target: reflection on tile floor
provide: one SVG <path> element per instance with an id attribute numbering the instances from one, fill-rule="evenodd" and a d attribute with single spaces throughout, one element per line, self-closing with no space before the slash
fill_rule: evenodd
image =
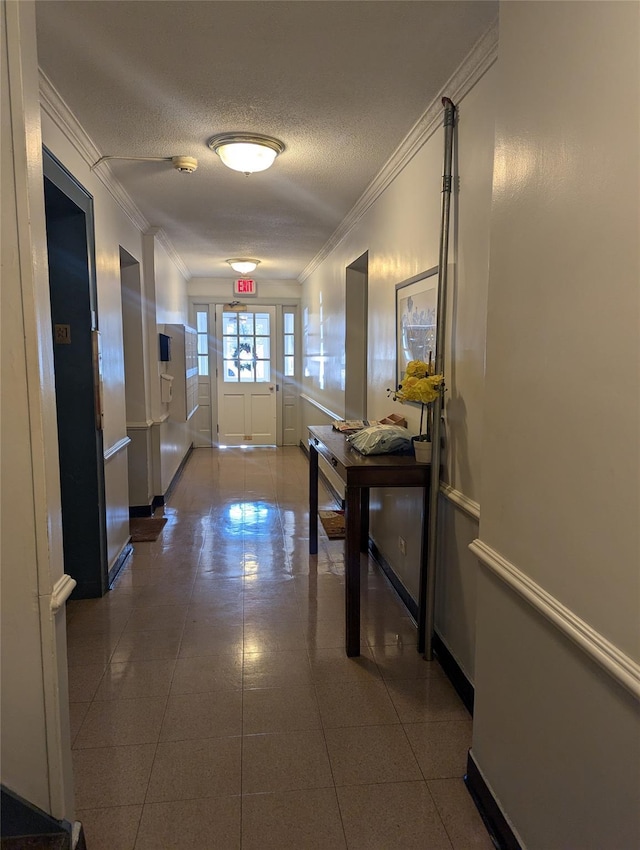
<path id="1" fill-rule="evenodd" d="M 89 850 L 270 850 L 327 850 L 492 849 L 492 844 L 462 782 L 471 735 L 471 719 L 436 662 L 424 662 L 416 651 L 416 628 L 374 562 L 363 563 L 362 656 L 349 660 L 344 653 L 344 565 L 342 541 L 329 541 L 321 530 L 318 556 L 308 556 L 308 464 L 299 448 L 195 450 L 163 511 L 168 521 L 158 541 L 138 544 L 111 592 L 101 599 L 68 604 L 69 676 L 77 816 L 84 824 Z M 320 492 L 321 505 L 333 506 L 327 493 Z"/>

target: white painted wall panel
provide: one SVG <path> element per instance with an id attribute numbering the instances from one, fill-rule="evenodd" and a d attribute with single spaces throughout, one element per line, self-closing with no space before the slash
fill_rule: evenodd
<path id="1" fill-rule="evenodd" d="M 0 3 L 2 112 L 1 133 L 2 256 L 1 319 L 2 356 L 1 450 L 1 640 L 1 780 L 4 785 L 57 818 L 74 818 L 66 669 L 66 636 L 63 607 L 57 618 L 51 614 L 52 590 L 63 575 L 60 493 L 57 454 L 57 437 L 42 174 L 41 135 L 33 3 Z"/>
<path id="2" fill-rule="evenodd" d="M 639 609 L 640 498 L 640 365 L 638 355 L 640 160 L 638 3 L 504 4 L 501 27 L 501 66 L 488 319 L 486 428 L 481 537 L 622 649 L 640 659 Z M 616 118 L 616 132 L 596 115 L 600 106 Z M 542 62 L 538 44 L 545 45 Z"/>
<path id="3" fill-rule="evenodd" d="M 567 610 L 632 660 L 640 658 L 640 538 L 640 440 L 638 329 L 640 262 L 638 249 L 640 138 L 639 3 L 508 3 L 500 4 L 500 48 L 487 331 L 487 358 L 480 540 Z M 482 772 L 528 850 L 628 848 L 640 845 L 637 794 L 640 783 L 640 719 L 637 702 L 591 659 L 588 648 L 570 644 L 562 632 L 483 567 L 479 582 L 473 753 Z"/>

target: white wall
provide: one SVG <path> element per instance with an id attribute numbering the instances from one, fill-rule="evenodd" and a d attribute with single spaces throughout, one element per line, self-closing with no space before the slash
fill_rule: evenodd
<path id="1" fill-rule="evenodd" d="M 149 346 L 151 363 L 153 425 L 152 444 L 154 448 L 154 496 L 164 496 L 190 447 L 192 440 L 189 423 L 171 417 L 168 404 L 162 402 L 160 396 L 160 373 L 167 371 L 167 363 L 159 361 L 158 332 L 165 333 L 165 324 L 189 324 L 188 315 L 187 281 L 156 236 L 145 236 L 147 240 L 153 239 L 153 267 L 145 266 L 145 274 L 153 277 L 153 288 L 155 303 L 155 321 L 151 324 L 153 337 Z"/>
<path id="2" fill-rule="evenodd" d="M 233 287 L 234 277 L 224 278 L 212 278 L 196 277 L 190 279 L 187 285 L 187 293 L 189 297 L 199 296 L 207 300 L 213 299 L 218 303 L 226 302 L 238 299 L 243 300 L 233 294 Z M 261 282 L 257 274 L 257 298 L 261 303 L 269 303 L 269 299 L 277 299 L 278 304 L 283 299 L 299 299 L 301 295 L 301 287 L 297 280 L 289 280 Z M 253 297 L 245 299 L 248 304 L 257 300 Z"/>
<path id="3" fill-rule="evenodd" d="M 640 784 L 640 680 L 639 395 L 638 320 L 640 266 L 638 250 L 640 120 L 639 5 L 635 3 L 502 3 L 488 309 L 487 364 L 479 553 L 484 563 L 478 585 L 477 659 L 473 754 L 485 778 L 528 850 L 553 850 L 571 847 L 625 850 L 640 845 L 637 797 Z"/>
<path id="4" fill-rule="evenodd" d="M 53 595 L 64 590 L 60 493 L 57 454 L 57 436 L 42 174 L 41 138 L 33 3 L 0 3 L 2 42 L 2 118 L 1 127 L 2 261 L 1 314 L 2 361 L 1 452 L 1 654 L 1 783 L 57 818 L 73 819 L 73 778 L 71 769 L 64 604 L 56 615 Z"/>
<path id="5" fill-rule="evenodd" d="M 338 416 L 344 416 L 344 389 L 341 378 L 345 346 L 344 310 L 346 267 L 368 250 L 368 418 L 378 419 L 392 412 L 404 414 L 413 433 L 418 433 L 419 408 L 390 401 L 385 390 L 395 384 L 396 356 L 395 317 L 395 285 L 438 265 L 443 159 L 442 118 L 439 110 L 439 127 L 328 257 L 311 274 L 303 285 L 303 326 L 307 316 L 308 331 L 303 392 Z M 445 454 L 445 480 L 476 508 L 481 480 L 481 441 L 483 397 L 485 321 L 488 262 L 488 236 L 493 155 L 495 68 L 490 68 L 459 102 L 456 168 L 460 184 L 452 202 L 446 366 L 447 395 L 446 404 L 448 443 Z M 473 680 L 476 563 L 466 546 L 477 534 L 477 521 L 457 518 L 460 508 L 442 500 L 444 535 L 441 550 L 446 552 L 447 564 L 440 564 L 438 605 L 436 624 L 439 633 L 469 677 Z M 421 495 L 420 491 L 378 490 L 371 493 L 372 538 L 416 601 L 418 596 Z M 310 403 L 303 404 L 303 426 L 326 423 L 327 417 Z M 398 534 L 407 541 L 406 557 L 399 552 Z"/>

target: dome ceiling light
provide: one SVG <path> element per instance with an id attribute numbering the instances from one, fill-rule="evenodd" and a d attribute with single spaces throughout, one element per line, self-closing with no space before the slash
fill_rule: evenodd
<path id="1" fill-rule="evenodd" d="M 234 258 L 226 260 L 234 271 L 235 271 L 241 274 L 246 274 L 253 271 L 260 264 L 260 260 L 251 258 Z"/>
<path id="2" fill-rule="evenodd" d="M 208 145 L 220 158 L 228 168 L 248 174 L 265 170 L 271 166 L 278 155 L 285 150 L 285 145 L 280 141 L 272 137 L 249 133 L 226 133 L 217 135 L 208 140 Z"/>

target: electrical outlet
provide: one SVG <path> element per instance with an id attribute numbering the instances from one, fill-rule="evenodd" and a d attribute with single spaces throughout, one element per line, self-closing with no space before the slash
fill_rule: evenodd
<path id="1" fill-rule="evenodd" d="M 398 544 L 401 554 L 406 555 L 406 542 L 404 538 L 400 536 L 398 539 Z"/>

